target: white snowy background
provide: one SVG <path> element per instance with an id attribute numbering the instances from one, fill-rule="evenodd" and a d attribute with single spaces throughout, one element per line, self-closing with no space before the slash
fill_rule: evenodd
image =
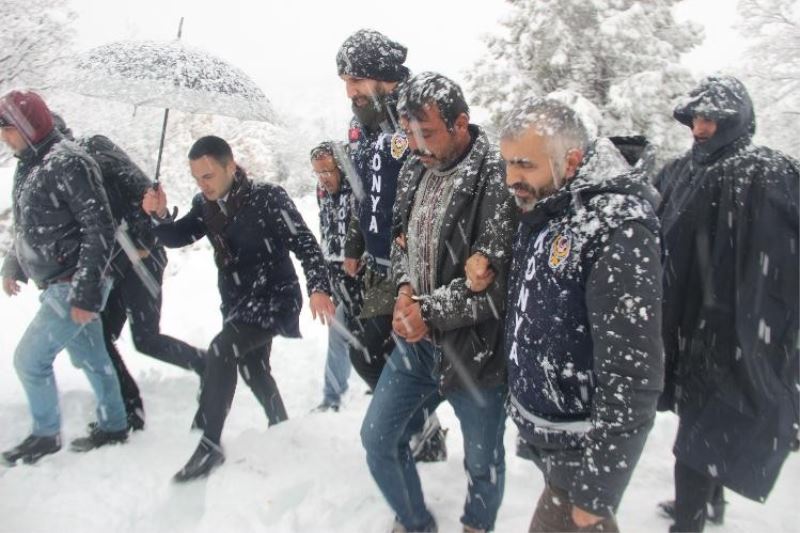
<path id="1" fill-rule="evenodd" d="M 360 379 L 353 373 L 341 413 L 309 413 L 320 402 L 327 333 L 304 309 L 301 318 L 302 340 L 275 339 L 271 363 L 290 416 L 288 422 L 267 430 L 265 415 L 245 385 L 240 385 L 222 437 L 228 461 L 207 480 L 178 487 L 169 481 L 193 451 L 200 436 L 188 430 L 196 407 L 197 377 L 135 352 L 126 327 L 119 346 L 141 389 L 147 415 L 147 430 L 133 434 L 128 443 L 80 455 L 63 450 L 34 466 L 0 467 L 0 532 L 173 532 L 194 531 L 356 532 L 389 531 L 393 517 L 369 475 L 358 433 L 369 398 Z M 172 38 L 180 16 L 186 16 L 184 39 L 234 63 L 252 76 L 284 116 L 286 128 L 260 128 L 218 118 L 175 115 L 178 127 L 168 141 L 165 184 L 185 211 L 192 184 L 183 158 L 194 137 L 215 132 L 257 131 L 265 150 L 248 135 L 237 137 L 232 148 L 269 177 L 285 183 L 310 226 L 317 230 L 316 203 L 309 193 L 314 183 L 304 158 L 308 148 L 323 138 L 343 138 L 350 107 L 335 71 L 335 49 L 349 33 L 364 26 L 379 29 L 409 47 L 408 65 L 415 71 L 438 70 L 460 82 L 482 51 L 481 32 L 492 32 L 507 7 L 501 0 L 384 3 L 349 1 L 333 2 L 224 2 L 127 2 L 74 0 L 78 46 L 82 49 L 122 38 Z M 187 249 L 171 252 L 164 288 L 162 331 L 199 346 L 206 346 L 221 325 L 214 263 L 209 246 L 203 241 Z M 670 523 L 656 514 L 655 503 L 672 497 L 672 443 L 677 425 L 673 414 L 659 415 L 617 516 L 623 531 L 665 531 Z M 160 125 L 159 110 L 141 110 L 58 92 L 48 92 L 48 101 L 55 102 L 79 134 L 97 131 L 136 141 L 127 147 L 150 173 Z M 10 448 L 29 433 L 31 418 L 12 364 L 15 345 L 38 306 L 38 290 L 28 285 L 17 298 L 0 297 L 0 449 Z M 708 532 L 799 531 L 800 460 L 791 455 L 766 506 L 730 494 L 725 526 L 708 526 Z M 688 0 L 678 7 L 678 18 L 704 24 L 706 40 L 682 60 L 698 76 L 736 65 L 744 45 L 735 32 L 735 1 Z M 438 413 L 448 429 L 448 462 L 419 465 L 427 501 L 443 532 L 460 531 L 459 518 L 466 490 L 461 435 L 452 409 L 444 403 Z M 543 484 L 535 465 L 514 456 L 516 429 L 506 424 L 507 472 L 505 498 L 498 517 L 497 532 L 525 531 Z M 65 442 L 82 434 L 93 416 L 94 400 L 85 378 L 62 353 L 56 360 Z M 13 160 L 0 170 L 0 214 L 9 208 Z M 482 109 L 475 109 L 473 119 L 482 120 Z"/>

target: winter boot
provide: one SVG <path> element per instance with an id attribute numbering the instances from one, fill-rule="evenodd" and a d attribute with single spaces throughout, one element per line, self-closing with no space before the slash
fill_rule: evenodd
<path id="1" fill-rule="evenodd" d="M 115 444 L 124 443 L 128 437 L 128 430 L 114 431 L 107 431 L 101 430 L 96 424 L 90 427 L 89 434 L 85 437 L 83 437 L 73 440 L 70 445 L 70 449 L 75 452 L 85 452 L 110 444 Z"/>
<path id="2" fill-rule="evenodd" d="M 20 459 L 26 464 L 33 464 L 46 455 L 55 453 L 61 449 L 61 439 L 60 435 L 50 436 L 39 436 L 31 435 L 17 446 L 9 450 L 2 453 L 2 457 L 5 463 L 10 466 L 14 466 Z"/>
<path id="3" fill-rule="evenodd" d="M 173 481 L 177 483 L 182 483 L 196 479 L 207 477 L 213 469 L 224 463 L 225 457 L 220 446 L 203 437 L 194 453 L 184 467 L 174 475 Z"/>
<path id="4" fill-rule="evenodd" d="M 425 424 L 421 432 L 412 436 L 409 444 L 414 458 L 415 462 L 442 462 L 447 460 L 446 437 L 447 430 L 442 430 L 437 416 L 433 414 L 426 419 Z"/>
<path id="5" fill-rule="evenodd" d="M 412 530 L 407 529 L 400 521 L 396 516 L 391 532 L 392 533 L 438 533 L 438 526 L 434 518 L 431 516 L 430 522 L 425 526 L 421 528 L 416 528 Z"/>
<path id="6" fill-rule="evenodd" d="M 721 526 L 724 522 L 725 507 L 727 503 L 722 497 L 722 488 L 715 492 L 711 502 L 707 503 L 706 509 L 707 515 L 707 519 L 712 523 Z M 673 520 L 675 519 L 675 500 L 669 500 L 658 503 L 658 507 L 662 515 Z"/>
<path id="7" fill-rule="evenodd" d="M 127 410 L 127 417 L 128 429 L 131 431 L 139 431 L 144 429 L 145 425 L 145 416 L 144 411 L 142 406 Z"/>
<path id="8" fill-rule="evenodd" d="M 338 412 L 341 407 L 337 404 L 333 404 L 324 402 L 311 410 L 311 413 L 319 413 L 331 411 L 334 412 Z"/>

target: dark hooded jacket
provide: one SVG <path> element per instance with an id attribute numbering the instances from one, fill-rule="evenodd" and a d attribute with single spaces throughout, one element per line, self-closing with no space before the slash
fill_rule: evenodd
<path id="1" fill-rule="evenodd" d="M 514 244 L 507 305 L 506 348 L 510 390 L 509 413 L 518 427 L 524 444 L 521 455 L 530 454 L 545 469 L 551 482 L 569 492 L 571 502 L 593 513 L 606 516 L 616 511 L 651 428 L 663 382 L 663 349 L 661 339 L 661 277 L 659 231 L 655 210 L 657 196 L 645 172 L 633 171 L 610 141 L 600 138 L 588 152 L 575 177 L 558 192 L 536 203 L 532 210 L 522 214 Z"/>
<path id="2" fill-rule="evenodd" d="M 717 121 L 717 131 L 709 141 L 694 144 L 690 152 L 666 165 L 655 180 L 664 197 L 660 209 L 666 254 L 664 266 L 664 341 L 668 364 L 667 385 L 661 406 L 675 410 L 681 418 L 674 450 L 676 459 L 751 499 L 762 500 L 768 496 L 797 431 L 799 394 L 798 389 L 798 169 L 796 163 L 776 151 L 750 144 L 756 123 L 752 103 L 743 84 L 731 77 L 706 78 L 673 113 L 677 120 L 690 128 L 696 115 Z"/>
<path id="3" fill-rule="evenodd" d="M 320 232 L 320 245 L 327 264 L 333 299 L 336 305 L 343 304 L 349 317 L 357 316 L 361 306 L 363 289 L 362 276 L 352 277 L 347 274 L 342 266 L 345 258 L 344 249 L 354 199 L 350 183 L 342 179 L 339 191 L 332 195 L 319 185 L 317 188 L 317 199 L 319 210 Z"/>
<path id="4" fill-rule="evenodd" d="M 505 381 L 505 364 L 502 351 L 504 303 L 516 208 L 504 182 L 504 166 L 496 149 L 491 146 L 484 132 L 476 126 L 470 125 L 473 141 L 470 151 L 460 163 L 453 178 L 455 183 L 450 202 L 444 211 L 436 255 L 434 291 L 430 294 L 422 295 L 421 308 L 423 318 L 430 328 L 433 342 L 440 346 L 444 355 L 440 372 L 440 387 L 443 392 L 478 386 L 484 388 L 495 386 Z M 409 219 L 418 185 L 426 169 L 414 155 L 403 168 L 395 210 L 396 222 L 395 235 L 408 234 Z M 467 260 L 478 251 L 488 258 L 496 273 L 494 282 L 484 292 L 474 293 L 467 287 L 464 268 Z M 408 281 L 408 252 L 394 245 L 392 258 L 394 286 Z"/>
<path id="5" fill-rule="evenodd" d="M 393 313 L 394 293 L 390 278 L 393 211 L 398 183 L 398 175 L 409 153 L 407 138 L 398 128 L 396 108 L 397 90 L 384 97 L 387 118 L 381 127 L 373 131 L 367 129 L 354 117 L 349 132 L 351 166 L 347 174 L 357 200 L 346 243 L 345 254 L 347 258 L 360 258 L 364 255 L 369 272 L 365 278 L 365 291 L 361 317 L 366 318 Z"/>
<path id="6" fill-rule="evenodd" d="M 33 280 L 41 287 L 58 280 L 71 280 L 72 288 L 70 296 L 71 305 L 85 310 L 97 312 L 102 308 L 102 281 L 107 271 L 114 241 L 114 225 L 98 167 L 86 152 L 54 130 L 35 145 L 27 148 L 19 157 L 13 183 L 14 246 L 5 259 L 2 270 L 3 276 L 22 281 Z"/>
<path id="7" fill-rule="evenodd" d="M 233 186 L 226 201 L 224 212 L 218 202 L 207 201 L 201 193 L 194 197 L 191 210 L 179 220 L 156 226 L 153 231 L 158 239 L 168 247 L 183 247 L 205 236 L 211 241 L 218 270 L 218 286 L 222 301 L 221 308 L 225 321 L 239 322 L 263 328 L 287 337 L 300 337 L 298 316 L 302 305 L 300 286 L 289 253 L 293 252 L 301 262 L 306 275 L 308 294 L 319 292 L 330 293 L 326 264 L 316 240 L 287 194 L 281 187 L 265 183 L 254 184 L 246 175 L 242 169 L 238 169 Z"/>

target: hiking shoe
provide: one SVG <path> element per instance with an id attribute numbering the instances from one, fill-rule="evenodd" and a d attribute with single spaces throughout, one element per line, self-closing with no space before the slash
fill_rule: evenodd
<path id="1" fill-rule="evenodd" d="M 14 466 L 20 459 L 26 464 L 32 464 L 36 462 L 44 456 L 55 453 L 61 449 L 61 439 L 60 435 L 50 436 L 40 436 L 30 435 L 21 443 L 15 447 L 2 453 L 2 458 L 7 465 Z"/>
<path id="2" fill-rule="evenodd" d="M 438 533 L 438 526 L 434 518 L 431 516 L 430 522 L 425 526 L 421 528 L 416 528 L 409 530 L 400 522 L 399 518 L 395 517 L 395 521 L 391 530 L 391 533 Z"/>
<path id="3" fill-rule="evenodd" d="M 320 413 L 330 411 L 334 412 L 338 412 L 341 407 L 337 404 L 332 404 L 324 402 L 310 411 L 313 413 Z"/>
<path id="4" fill-rule="evenodd" d="M 128 434 L 128 430 L 114 431 L 106 431 L 102 430 L 96 425 L 90 425 L 89 434 L 85 437 L 78 438 L 72 441 L 70 445 L 70 449 L 75 452 L 86 452 L 105 445 L 123 443 L 127 440 Z"/>
<path id="5" fill-rule="evenodd" d="M 204 437 L 191 457 L 184 467 L 174 475 L 173 481 L 177 483 L 182 483 L 208 476 L 212 470 L 224 463 L 225 457 L 220 446 L 213 443 Z"/>
<path id="6" fill-rule="evenodd" d="M 712 523 L 718 525 L 722 525 L 724 522 L 725 507 L 728 501 L 722 500 L 709 502 L 706 507 L 707 519 Z M 658 508 L 663 516 L 675 520 L 675 500 L 668 500 L 657 504 Z"/>
<path id="7" fill-rule="evenodd" d="M 127 419 L 128 429 L 131 431 L 139 431 L 144 430 L 145 424 L 145 416 L 143 408 L 137 407 L 127 413 Z"/>

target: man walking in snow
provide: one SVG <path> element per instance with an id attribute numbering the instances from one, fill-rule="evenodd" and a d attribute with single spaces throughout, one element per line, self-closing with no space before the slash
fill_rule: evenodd
<path id="1" fill-rule="evenodd" d="M 263 407 L 271 426 L 288 418 L 275 381 L 270 372 L 269 357 L 273 338 L 278 335 L 294 338 L 300 337 L 298 317 L 302 303 L 300 286 L 288 252 L 292 251 L 301 262 L 305 272 L 312 316 L 325 323 L 335 311 L 329 296 L 330 291 L 324 259 L 316 240 L 287 194 L 281 187 L 265 183 L 254 183 L 235 161 L 229 144 L 219 137 L 207 136 L 197 140 L 189 151 L 190 168 L 201 192 L 194 197 L 190 211 L 179 220 L 172 220 L 167 211 L 167 199 L 163 187 L 148 190 L 143 199 L 142 208 L 163 220 L 153 230 L 157 238 L 168 247 L 185 247 L 206 235 L 211 242 L 218 271 L 218 285 L 222 301 L 223 327 L 208 348 L 199 409 L 195 423 L 203 428 L 203 437 L 189 461 L 174 477 L 175 481 L 182 482 L 205 476 L 225 460 L 220 441 L 224 422 L 232 402 L 237 382 L 237 369 Z"/>
<path id="2" fill-rule="evenodd" d="M 461 520 L 465 532 L 492 531 L 503 494 L 505 468 L 504 433 L 506 392 L 502 317 L 506 276 L 513 232 L 513 202 L 504 185 L 502 162 L 481 128 L 469 123 L 469 110 L 459 85 L 439 74 L 423 73 L 410 79 L 400 88 L 398 110 L 412 153 L 401 171 L 395 208 L 396 240 L 392 255 L 392 283 L 398 295 L 391 322 L 399 342 L 380 376 L 360 432 L 371 474 L 396 515 L 395 531 L 436 531 L 436 522 L 425 503 L 420 482 L 409 445 L 409 428 L 419 410 L 430 413 L 445 399 L 453 406 L 464 437 L 465 467 L 468 477 L 468 492 Z M 484 258 L 493 281 L 485 291 L 474 293 L 465 281 L 465 266 L 472 255 Z"/>
<path id="3" fill-rule="evenodd" d="M 395 343 L 392 334 L 392 316 L 396 293 L 390 277 L 392 230 L 392 215 L 400 169 L 408 156 L 408 140 L 399 127 L 396 108 L 398 84 L 408 78 L 409 70 L 404 65 L 407 48 L 374 30 L 359 30 L 347 38 L 338 51 L 336 58 L 338 74 L 345 84 L 347 97 L 351 100 L 354 115 L 348 135 L 350 144 L 351 164 L 347 173 L 358 201 L 345 245 L 344 269 L 353 276 L 364 267 L 364 297 L 354 333 L 359 343 L 351 345 L 350 354 L 353 367 L 373 391 Z M 422 461 L 446 460 L 445 435 L 435 414 L 423 420 L 422 413 L 411 428 L 419 436 L 415 438 L 415 457 Z"/>
<path id="4" fill-rule="evenodd" d="M 314 411 L 339 411 L 342 396 L 348 388 L 347 382 L 350 374 L 351 366 L 348 349 L 348 337 L 352 338 L 349 332 L 355 330 L 354 318 L 358 313 L 361 304 L 363 287 L 360 273 L 354 277 L 347 274 L 343 266 L 345 241 L 353 203 L 352 189 L 348 181 L 344 179 L 343 169 L 339 163 L 339 157 L 345 154 L 343 147 L 338 147 L 331 141 L 325 141 L 313 148 L 310 155 L 312 167 L 317 180 L 317 200 L 319 209 L 321 245 L 328 269 L 329 280 L 334 301 L 336 305 L 336 314 L 329 330 L 329 335 L 324 377 L 323 401 Z"/>
<path id="5" fill-rule="evenodd" d="M 2 269 L 4 292 L 11 297 L 21 290 L 18 282 L 32 280 L 42 289 L 40 308 L 20 340 L 14 355 L 14 364 L 26 393 L 33 420 L 33 433 L 18 446 L 1 454 L 7 463 L 34 463 L 43 456 L 57 452 L 61 446 L 61 420 L 52 361 L 65 348 L 74 365 L 84 371 L 97 397 L 97 418 L 87 437 L 72 441 L 71 448 L 76 451 L 85 451 L 111 443 L 124 442 L 127 438 L 127 423 L 118 381 L 104 344 L 101 324 L 98 315 L 105 303 L 111 285 L 107 275 L 114 239 L 114 225 L 97 166 L 83 150 L 63 137 L 54 127 L 50 110 L 40 96 L 32 92 L 13 91 L 0 98 L 0 131 L 3 140 L 18 158 L 13 187 L 14 243 L 4 261 Z"/>
<path id="6" fill-rule="evenodd" d="M 520 431 L 520 454 L 535 460 L 547 482 L 530 524 L 530 531 L 616 531 L 614 516 L 653 423 L 663 377 L 663 353 L 661 341 L 661 279 L 659 229 L 654 206 L 657 196 L 644 174 L 631 170 L 624 158 L 607 138 L 591 142 L 579 117 L 571 108 L 550 99 L 531 99 L 506 117 L 499 148 L 506 165 L 506 181 L 523 213 L 514 242 L 508 295 L 505 344 L 509 377 L 509 413 Z"/>
<path id="7" fill-rule="evenodd" d="M 663 196 L 659 210 L 665 246 L 663 331 L 668 373 L 661 407 L 673 409 L 681 419 L 675 444 L 675 501 L 660 504 L 675 520 L 673 531 L 703 531 L 706 518 L 718 523 L 723 521 L 723 485 L 753 500 L 766 501 L 790 449 L 797 446 L 797 429 L 800 425 L 798 318 L 798 182 L 800 178 L 797 163 L 780 153 L 751 143 L 756 126 L 753 106 L 745 86 L 734 77 L 707 77 L 674 109 L 674 118 L 691 129 L 695 141 L 690 151 L 665 166 L 655 181 Z"/>
<path id="8" fill-rule="evenodd" d="M 130 325 L 132 341 L 137 350 L 154 358 L 196 372 L 202 377 L 204 366 L 204 352 L 160 332 L 161 302 L 161 285 L 167 262 L 167 256 L 163 247 L 155 241 L 150 218 L 141 208 L 141 197 L 153 183 L 122 149 L 105 136 L 94 135 L 76 139 L 77 144 L 82 147 L 99 166 L 103 185 L 117 229 L 116 241 L 123 245 L 115 247 L 110 269 L 114 284 L 101 315 L 105 345 L 118 376 L 130 430 L 142 430 L 145 424 L 145 411 L 139 388 L 127 368 L 115 343 L 127 320 Z M 68 139 L 73 140 L 72 132 L 60 116 L 54 113 L 55 127 Z"/>

